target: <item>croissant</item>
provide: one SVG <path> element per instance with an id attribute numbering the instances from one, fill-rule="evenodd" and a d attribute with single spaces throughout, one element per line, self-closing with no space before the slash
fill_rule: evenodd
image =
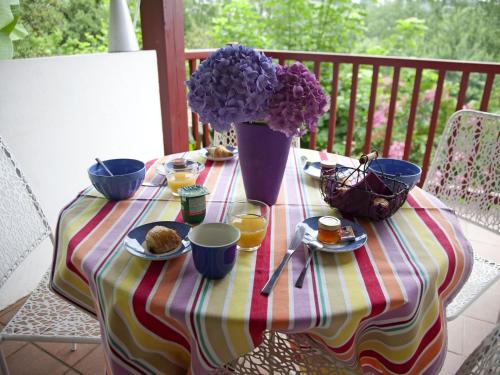
<path id="1" fill-rule="evenodd" d="M 161 226 L 154 226 L 146 235 L 146 243 L 148 248 L 152 253 L 159 254 L 169 252 L 174 250 L 181 244 L 181 239 L 175 230 Z"/>
<path id="2" fill-rule="evenodd" d="M 221 145 L 216 147 L 211 147 L 207 149 L 208 155 L 215 158 L 232 157 L 233 153 L 226 148 L 227 147 Z"/>

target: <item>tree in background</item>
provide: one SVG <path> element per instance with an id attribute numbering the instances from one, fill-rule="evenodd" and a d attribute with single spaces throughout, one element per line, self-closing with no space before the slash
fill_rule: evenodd
<path id="1" fill-rule="evenodd" d="M 365 14 L 362 5 L 353 3 L 348 0 L 327 0 L 320 2 L 312 0 L 261 0 L 257 1 L 243 0 L 226 1 L 214 19 L 210 34 L 214 44 L 219 46 L 231 41 L 237 41 L 243 44 L 259 48 L 294 50 L 323 51 L 346 51 L 363 35 Z M 186 45 L 191 45 L 188 39 Z"/>
<path id="2" fill-rule="evenodd" d="M 21 19 L 28 32 L 28 37 L 15 42 L 15 57 L 32 57 L 41 56 L 99 52 L 106 51 L 107 47 L 107 30 L 109 1 L 99 0 L 30 0 L 21 2 Z"/>

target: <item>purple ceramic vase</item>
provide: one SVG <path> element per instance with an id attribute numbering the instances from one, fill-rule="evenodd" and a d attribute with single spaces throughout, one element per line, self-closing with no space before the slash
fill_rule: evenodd
<path id="1" fill-rule="evenodd" d="M 286 137 L 283 133 L 271 130 L 267 125 L 260 123 L 242 123 L 235 126 L 236 131 L 242 176 L 247 199 L 259 200 L 269 205 L 275 204 L 278 196 L 287 161 L 292 138 Z"/>

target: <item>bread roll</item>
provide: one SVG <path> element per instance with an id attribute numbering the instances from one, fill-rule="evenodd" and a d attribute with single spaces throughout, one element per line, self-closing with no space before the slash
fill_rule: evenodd
<path id="1" fill-rule="evenodd" d="M 213 147 L 209 147 L 207 150 L 209 156 L 216 158 L 232 157 L 233 153 L 226 148 L 227 147 L 220 145 L 222 146 Z"/>
<path id="2" fill-rule="evenodd" d="M 154 226 L 146 235 L 146 243 L 149 251 L 156 254 L 160 254 L 172 251 L 176 249 L 181 243 L 181 239 L 175 230 L 161 226 Z"/>

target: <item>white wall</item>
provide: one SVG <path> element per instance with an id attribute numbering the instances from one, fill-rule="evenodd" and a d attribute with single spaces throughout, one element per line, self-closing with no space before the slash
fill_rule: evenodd
<path id="1" fill-rule="evenodd" d="M 87 169 L 97 156 L 103 159 L 122 157 L 136 158 L 146 161 L 163 155 L 160 107 L 156 55 L 154 51 L 56 57 L 0 61 L 0 133 L 22 168 L 54 229 L 60 209 L 89 184 Z M 51 243 L 47 241 L 39 249 L 35 250 L 2 289 L 0 296 L 0 309 L 29 293 L 49 266 L 52 255 Z"/>

